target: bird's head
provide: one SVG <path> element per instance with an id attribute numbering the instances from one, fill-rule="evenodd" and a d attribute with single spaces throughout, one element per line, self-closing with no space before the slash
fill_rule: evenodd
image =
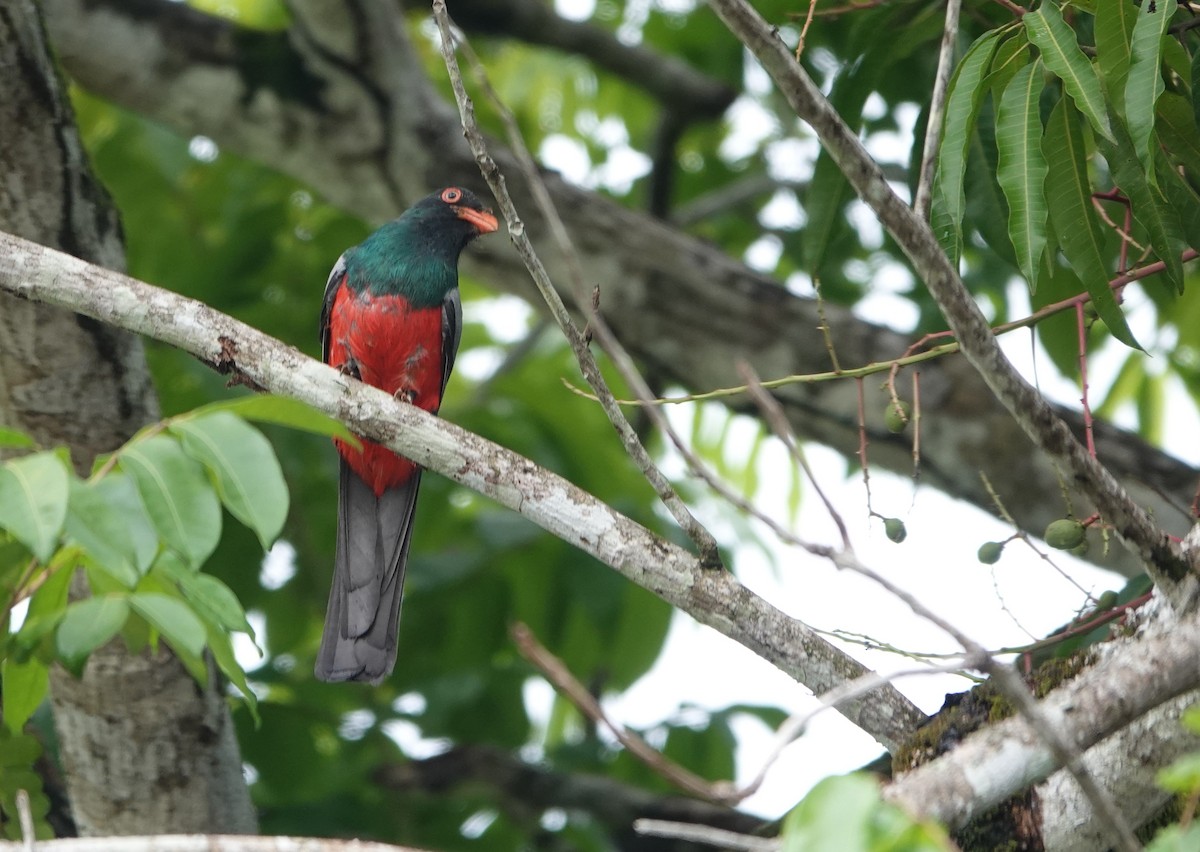
<path id="1" fill-rule="evenodd" d="M 423 198 L 407 210 L 400 218 L 399 222 L 407 224 L 421 234 L 425 240 L 436 241 L 450 247 L 457 252 L 475 237 L 496 231 L 498 227 L 498 220 L 476 195 L 465 188 L 450 186 L 441 189 Z"/>

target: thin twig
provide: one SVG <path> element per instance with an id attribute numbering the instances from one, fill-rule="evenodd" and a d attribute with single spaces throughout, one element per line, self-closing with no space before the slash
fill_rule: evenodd
<path id="1" fill-rule="evenodd" d="M 954 47 L 958 35 L 961 0 L 947 0 L 944 30 L 940 46 L 938 65 L 932 92 L 920 167 L 919 179 L 913 204 L 916 213 L 924 220 L 929 220 L 932 198 L 932 188 L 942 128 L 949 82 L 952 75 Z"/>
<path id="2" fill-rule="evenodd" d="M 642 818 L 634 821 L 633 828 L 639 834 L 680 840 L 714 846 L 733 852 L 777 852 L 781 847 L 781 842 L 773 838 L 762 838 L 698 824 Z"/>
<path id="3" fill-rule="evenodd" d="M 809 4 L 806 17 L 800 33 L 795 51 L 795 58 L 798 63 L 802 56 L 808 32 L 812 23 L 818 0 L 809 0 Z"/>
<path id="4" fill-rule="evenodd" d="M 454 38 L 444 0 L 434 0 L 432 10 L 441 34 L 441 50 L 458 106 L 464 133 L 478 164 L 504 215 L 511 239 L 577 358 L 583 375 L 593 389 L 628 453 L 682 529 L 697 546 L 704 567 L 718 568 L 722 565 L 716 541 L 691 512 L 653 461 L 632 426 L 623 415 L 579 329 L 574 323 L 531 244 L 498 166 L 490 154 L 474 117 L 474 108 L 465 88 L 454 50 Z M 570 263 L 577 267 L 574 252 L 529 154 L 518 133 L 512 142 L 530 187 Z M 613 337 L 598 313 L 590 311 L 588 300 L 580 294 L 576 302 L 588 315 L 589 326 L 631 387 L 644 391 L 647 397 L 652 396 L 626 354 L 615 347 Z M 515 127 L 510 112 L 499 103 L 501 115 L 513 131 Z M 582 274 L 577 272 L 577 289 L 582 291 Z"/>
<path id="5" fill-rule="evenodd" d="M 839 531 L 843 547 L 849 551 L 852 547 L 847 527 L 842 517 L 824 491 L 808 463 L 805 455 L 780 404 L 763 388 L 751 366 L 746 362 L 739 362 L 737 371 L 745 382 L 752 400 L 759 408 L 772 430 L 783 444 L 798 466 L 803 470 Z"/>
<path id="6" fill-rule="evenodd" d="M 512 625 L 509 632 L 520 654 L 540 671 L 561 695 L 565 697 L 592 721 L 607 728 L 627 751 L 669 782 L 688 793 L 716 804 L 734 804 L 740 799 L 735 795 L 732 799 L 733 787 L 730 782 L 711 782 L 681 766 L 652 747 L 636 734 L 611 720 L 591 692 L 573 676 L 565 664 L 540 643 L 526 625 L 518 622 Z"/>
<path id="7" fill-rule="evenodd" d="M 16 805 L 22 839 L 22 847 L 25 852 L 33 852 L 35 841 L 35 830 L 33 821 L 29 793 L 24 789 L 19 789 L 16 794 Z"/>

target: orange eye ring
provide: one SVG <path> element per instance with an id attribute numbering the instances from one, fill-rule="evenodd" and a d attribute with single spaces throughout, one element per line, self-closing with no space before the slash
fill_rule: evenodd
<path id="1" fill-rule="evenodd" d="M 462 198 L 463 194 L 461 190 L 455 187 L 451 187 L 443 190 L 440 197 L 443 202 L 451 204 L 459 202 Z"/>

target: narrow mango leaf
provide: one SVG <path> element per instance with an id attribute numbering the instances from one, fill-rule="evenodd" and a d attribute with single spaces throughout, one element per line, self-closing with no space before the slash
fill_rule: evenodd
<path id="1" fill-rule="evenodd" d="M 962 220 L 965 207 L 964 176 L 966 168 L 968 146 L 985 89 L 982 82 L 998 44 L 998 31 L 990 31 L 973 43 L 959 64 L 949 85 L 946 101 L 944 127 L 938 154 L 938 164 L 932 196 L 931 226 L 940 244 L 956 268 L 961 255 Z"/>
<path id="2" fill-rule="evenodd" d="M 25 724 L 43 700 L 48 690 L 48 670 L 46 664 L 36 657 L 32 657 L 22 662 L 18 662 L 11 656 L 7 656 L 0 665 L 0 680 L 3 684 L 3 690 L 0 694 L 4 724 L 11 733 L 19 735 Z"/>
<path id="3" fill-rule="evenodd" d="M 358 440 L 342 423 L 320 412 L 303 402 L 285 397 L 263 394 L 213 402 L 171 419 L 173 425 L 201 418 L 217 412 L 228 412 L 244 419 L 275 424 L 302 431 L 354 441 Z"/>
<path id="4" fill-rule="evenodd" d="M 1200 180 L 1200 134 L 1190 104 L 1186 98 L 1172 92 L 1165 92 L 1158 99 L 1156 129 L 1163 145 L 1174 159 L 1183 164 L 1196 180 Z"/>
<path id="5" fill-rule="evenodd" d="M 1165 275 L 1178 292 L 1183 293 L 1183 272 L 1180 254 L 1184 247 L 1181 224 L 1177 214 L 1164 197 L 1159 187 L 1152 185 L 1133 152 L 1133 143 L 1120 122 L 1113 122 L 1113 128 L 1117 143 L 1111 143 L 1106 140 L 1097 141 L 1117 184 L 1130 201 L 1134 219 L 1147 233 L 1152 247 L 1160 260 L 1166 264 Z"/>
<path id="6" fill-rule="evenodd" d="M 1145 2 L 1138 14 L 1131 43 L 1131 57 L 1124 95 L 1125 118 L 1136 155 L 1150 181 L 1154 184 L 1154 163 L 1152 142 L 1157 100 L 1165 88 L 1161 72 L 1162 46 L 1168 22 L 1176 10 L 1176 0 L 1160 0 L 1156 3 Z"/>
<path id="7" fill-rule="evenodd" d="M 35 443 L 30 436 L 18 430 L 5 427 L 0 427 L 0 447 L 21 449 L 34 447 Z"/>
<path id="8" fill-rule="evenodd" d="M 70 603 L 56 633 L 56 646 L 59 654 L 69 668 L 73 668 L 94 651 L 114 637 L 124 625 L 129 613 L 129 598 L 123 595 L 109 594 Z"/>
<path id="9" fill-rule="evenodd" d="M 111 498 L 117 480 L 129 481 L 125 476 L 111 476 L 95 482 L 85 482 L 71 478 L 69 509 L 65 524 L 67 535 L 88 553 L 97 564 L 128 589 L 133 589 L 140 577 L 136 539 L 149 531 L 153 547 L 158 544 L 138 500 L 137 514 L 131 518 L 126 513 L 128 508 L 114 502 Z M 131 529 L 139 522 L 142 528 L 139 533 Z"/>
<path id="10" fill-rule="evenodd" d="M 1108 0 L 1100 4 L 1095 13 L 1094 30 L 1097 59 L 1102 79 L 1111 100 L 1119 115 L 1124 116 L 1124 94 L 1131 61 L 1131 43 L 1138 11 L 1136 5 L 1130 0 Z"/>
<path id="11" fill-rule="evenodd" d="M 55 452 L 45 451 L 8 461 L 0 469 L 0 526 L 7 530 L 42 562 L 48 562 L 56 547 L 67 513 L 69 475 L 62 459 Z"/>
<path id="12" fill-rule="evenodd" d="M 1040 145 L 1042 127 L 1039 115 L 1039 100 L 1043 87 L 1040 61 L 1019 70 L 1003 93 L 997 115 L 996 140 L 998 155 L 998 179 L 1009 205 L 1009 233 L 1021 271 L 1028 281 L 1031 291 L 1035 291 L 1041 259 L 1046 243 L 1046 226 L 1048 214 L 1045 195 L 1046 164 Z"/>
<path id="13" fill-rule="evenodd" d="M 1193 114 L 1196 124 L 1200 126 L 1200 49 L 1193 52 L 1191 65 L 1190 84 L 1191 99 L 1193 108 Z"/>
<path id="14" fill-rule="evenodd" d="M 171 430 L 180 436 L 184 452 L 207 467 L 214 479 L 221 501 L 235 517 L 255 532 L 266 551 L 282 529 L 287 516 L 289 496 L 280 466 L 270 442 L 256 429 L 227 411 L 218 411 L 205 416 L 173 423 Z"/>
<path id="15" fill-rule="evenodd" d="M 1115 337 L 1130 347 L 1139 348 L 1109 285 L 1110 273 L 1103 254 L 1103 234 L 1091 201 L 1092 192 L 1086 173 L 1088 154 L 1084 133 L 1069 95 L 1064 94 L 1051 112 L 1042 143 L 1048 168 L 1045 184 L 1051 219 L 1064 256 L 1083 282 L 1100 317 Z"/>
<path id="16" fill-rule="evenodd" d="M 1013 75 L 1030 61 L 1029 41 L 1023 29 L 1019 29 L 1010 37 L 1002 41 L 997 48 L 984 84 L 988 91 L 994 92 L 997 98 L 1010 82 Z"/>
<path id="17" fill-rule="evenodd" d="M 1165 405 L 1165 382 L 1162 374 L 1148 375 L 1139 388 L 1137 402 L 1139 433 L 1155 445 L 1160 445 L 1163 437 Z"/>
<path id="18" fill-rule="evenodd" d="M 139 592 L 129 597 L 130 606 L 140 615 L 176 649 L 193 656 L 199 656 L 203 651 L 206 633 L 203 623 L 188 606 L 176 598 L 158 592 Z"/>
<path id="19" fill-rule="evenodd" d="M 1139 387 L 1145 379 L 1145 359 L 1132 352 L 1125 360 L 1118 371 L 1117 377 L 1112 383 L 1100 404 L 1094 407 L 1093 413 L 1097 418 L 1110 419 L 1115 416 L 1120 406 L 1134 400 Z"/>
<path id="20" fill-rule="evenodd" d="M 1170 164 L 1160 152 L 1159 173 L 1161 177 L 1161 188 L 1170 205 L 1178 214 L 1182 238 L 1185 243 L 1192 248 L 1200 251 L 1200 193 L 1189 183 L 1171 169 Z"/>
<path id="21" fill-rule="evenodd" d="M 174 438 L 161 434 L 126 446 L 120 457 L 120 466 L 134 481 L 147 513 L 159 534 L 166 543 L 194 565 L 200 565 L 214 550 L 220 537 L 221 525 L 220 503 L 200 464 L 187 456 Z"/>
<path id="22" fill-rule="evenodd" d="M 1111 141 L 1113 137 L 1107 108 L 1099 80 L 1090 62 L 1078 45 L 1074 31 L 1063 19 L 1058 6 L 1048 0 L 1035 11 L 1026 14 L 1021 18 L 1029 38 L 1039 49 L 1047 68 L 1062 80 L 1064 87 L 1097 133 Z"/>

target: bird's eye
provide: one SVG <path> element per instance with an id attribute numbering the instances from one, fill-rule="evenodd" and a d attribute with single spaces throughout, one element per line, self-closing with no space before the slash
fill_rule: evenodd
<path id="1" fill-rule="evenodd" d="M 443 190 L 441 194 L 441 201 L 448 203 L 455 203 L 461 200 L 462 196 L 462 190 L 452 187 Z"/>

